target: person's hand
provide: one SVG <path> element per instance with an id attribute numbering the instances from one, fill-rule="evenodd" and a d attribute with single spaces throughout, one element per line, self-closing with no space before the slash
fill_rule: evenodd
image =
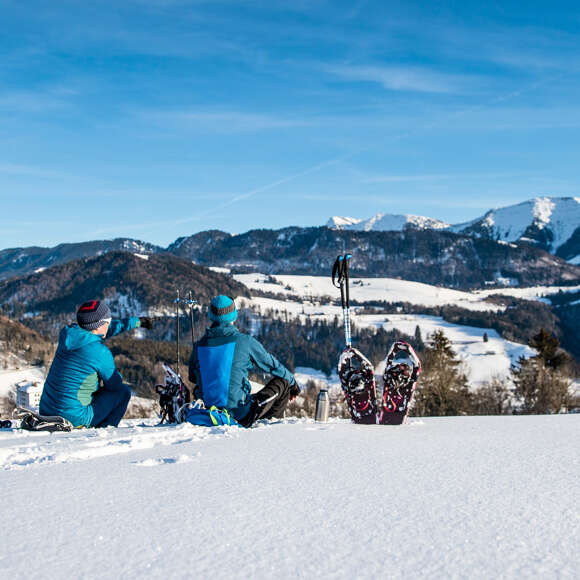
<path id="1" fill-rule="evenodd" d="M 301 392 L 301 388 L 296 381 L 291 385 L 289 393 L 290 395 L 289 400 L 291 401 L 295 399 Z"/>
<path id="2" fill-rule="evenodd" d="M 140 323 L 140 327 L 145 329 L 150 330 L 153 328 L 153 322 L 152 318 L 148 317 L 140 317 L 139 319 Z"/>

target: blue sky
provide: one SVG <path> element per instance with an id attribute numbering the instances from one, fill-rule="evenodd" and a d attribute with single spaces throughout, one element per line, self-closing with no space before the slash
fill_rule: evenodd
<path id="1" fill-rule="evenodd" d="M 293 225 L 323 225 L 332 214 L 366 218 L 379 212 L 419 214 L 454 222 L 475 218 L 489 208 L 512 204 L 540 195 L 580 195 L 580 7 L 576 2 L 442 2 L 332 1 L 253 2 L 154 0 L 25 2 L 0 0 L 0 248 L 128 236 L 166 245 L 179 236 L 213 228 L 233 232 Z"/>

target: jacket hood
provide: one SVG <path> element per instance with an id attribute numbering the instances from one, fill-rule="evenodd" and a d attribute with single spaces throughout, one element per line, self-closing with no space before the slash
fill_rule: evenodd
<path id="1" fill-rule="evenodd" d="M 214 323 L 206 330 L 206 335 L 211 337 L 228 336 L 234 335 L 240 332 L 237 327 L 229 323 L 222 324 L 220 323 Z"/>
<path id="2" fill-rule="evenodd" d="M 92 343 L 102 341 L 101 337 L 81 328 L 78 325 L 74 324 L 65 326 L 61 331 L 59 337 L 59 348 L 70 351 L 76 350 Z"/>

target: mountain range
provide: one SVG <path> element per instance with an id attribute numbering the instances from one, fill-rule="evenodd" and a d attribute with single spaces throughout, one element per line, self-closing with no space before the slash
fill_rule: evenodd
<path id="1" fill-rule="evenodd" d="M 161 315 L 174 312 L 175 289 L 179 288 L 183 291 L 192 290 L 200 303 L 207 304 L 216 293 L 238 296 L 248 296 L 247 288 L 229 276 L 195 265 L 191 262 L 167 253 L 147 255 L 118 251 L 112 251 L 98 256 L 74 260 L 47 268 L 26 276 L 16 277 L 0 282 L 0 304 L 4 313 L 14 318 L 32 319 L 45 314 L 54 319 L 61 315 L 70 316 L 78 305 L 92 296 L 99 296 L 107 300 L 115 315 L 126 316 L 155 312 Z"/>
<path id="2" fill-rule="evenodd" d="M 326 226 L 333 229 L 361 231 L 402 231 L 407 229 L 448 231 L 473 237 L 508 242 L 528 243 L 545 250 L 573 263 L 580 263 L 580 197 L 539 197 L 519 204 L 490 210 L 480 217 L 468 222 L 453 225 L 437 219 L 413 215 L 396 215 L 380 213 L 368 219 L 333 216 L 328 222 Z"/>
<path id="3" fill-rule="evenodd" d="M 351 252 L 354 257 L 352 268 L 357 275 L 373 277 L 392 277 L 458 288 L 476 288 L 492 284 L 503 285 L 567 284 L 580 282 L 580 198 L 541 198 L 491 212 L 468 223 L 453 226 L 433 219 L 416 216 L 379 215 L 366 221 L 349 218 L 333 218 L 327 227 L 291 227 L 278 230 L 257 229 L 236 236 L 216 229 L 179 238 L 166 248 L 130 238 L 62 244 L 52 248 L 31 247 L 0 250 L 0 281 L 42 273 L 45 269 L 79 260 L 104 256 L 110 253 L 124 252 L 138 257 L 165 256 L 168 271 L 177 266 L 168 257 L 175 257 L 204 266 L 222 266 L 236 272 L 257 271 L 272 274 L 281 273 L 328 275 L 337 254 Z"/>

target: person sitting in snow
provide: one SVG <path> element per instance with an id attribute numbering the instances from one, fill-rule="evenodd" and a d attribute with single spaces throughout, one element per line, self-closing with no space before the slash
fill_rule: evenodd
<path id="1" fill-rule="evenodd" d="M 299 394 L 300 390 L 293 375 L 252 336 L 242 333 L 233 325 L 238 316 L 234 300 L 228 296 L 218 295 L 211 302 L 209 309 L 209 317 L 212 323 L 200 340 L 195 343 L 189 362 L 189 379 L 194 385 L 194 395 L 203 400 L 207 409 L 213 406 L 227 410 L 243 427 L 248 427 L 261 418 L 282 417 L 288 403 Z M 252 395 L 248 372 L 254 366 L 275 376 L 259 391 Z"/>
<path id="2" fill-rule="evenodd" d="M 60 332 L 57 350 L 46 380 L 41 398 L 39 411 L 41 415 L 56 415 L 64 417 L 76 427 L 96 427 L 117 426 L 126 411 L 131 395 L 130 387 L 126 385 L 117 369 L 112 355 L 104 340 L 125 331 L 140 327 L 148 329 L 152 329 L 152 320 L 147 317 L 133 317 L 121 320 L 112 320 L 109 307 L 103 301 L 93 300 L 82 304 L 77 311 L 77 324 L 67 325 Z"/>

